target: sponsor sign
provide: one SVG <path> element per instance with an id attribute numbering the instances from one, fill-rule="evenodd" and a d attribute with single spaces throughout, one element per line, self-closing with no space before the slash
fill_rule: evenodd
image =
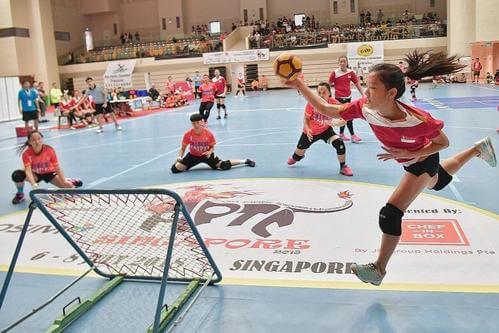
<path id="1" fill-rule="evenodd" d="M 269 49 L 250 49 L 252 50 L 231 51 L 225 52 L 221 52 L 203 53 L 203 63 L 206 64 L 234 63 L 244 62 L 265 61 L 269 61 Z"/>
<path id="2" fill-rule="evenodd" d="M 136 61 L 137 60 L 131 59 L 133 60 L 125 60 L 115 61 L 109 62 L 106 71 L 104 75 L 104 87 L 107 88 L 116 88 L 114 87 L 131 88 L 132 86 L 132 75 Z"/>
<path id="3" fill-rule="evenodd" d="M 249 179 L 200 182 L 193 184 L 172 184 L 164 187 L 177 192 L 181 195 L 204 241 L 221 270 L 224 278 L 242 279 L 295 280 L 314 282 L 357 282 L 350 269 L 353 262 L 365 263 L 374 261 L 378 254 L 381 235 L 378 225 L 379 209 L 385 204 L 393 189 L 369 184 L 334 181 L 275 179 Z M 385 283 L 447 284 L 454 285 L 499 285 L 499 259 L 495 250 L 499 248 L 499 222 L 496 214 L 488 213 L 422 193 L 404 215 L 402 239 L 390 262 Z M 33 267 L 47 270 L 64 268 L 83 270 L 87 267 L 58 231 L 36 210 L 19 259 L 18 268 Z M 124 256 L 134 256 L 133 246 L 150 247 L 167 246 L 167 241 L 161 232 L 162 224 L 148 224 L 146 229 L 139 224 L 129 228 L 110 228 L 111 232 L 93 240 L 111 245 L 115 252 L 103 254 L 110 262 L 123 260 Z M 25 216 L 17 214 L 0 218 L 0 264 L 7 265 L 11 259 Z M 79 233 L 91 235 L 100 221 L 85 221 L 77 226 Z M 148 266 L 158 258 L 133 258 L 142 265 Z M 161 210 L 150 209 L 150 214 L 162 214 Z M 125 247 L 122 253 L 116 251 L 121 246 Z M 483 267 L 487 267 L 487 274 L 483 274 Z"/>
<path id="4" fill-rule="evenodd" d="M 350 66 L 353 67 L 361 68 L 365 71 L 368 71 L 370 67 L 375 64 L 383 62 L 384 58 L 384 41 L 373 41 L 371 42 L 348 43 L 347 48 L 347 54 Z"/>

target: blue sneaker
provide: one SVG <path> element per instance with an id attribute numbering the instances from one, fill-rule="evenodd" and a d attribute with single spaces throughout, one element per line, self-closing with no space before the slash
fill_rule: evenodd
<path id="1" fill-rule="evenodd" d="M 351 269 L 358 278 L 365 283 L 370 283 L 376 286 L 380 285 L 386 273 L 382 275 L 379 273 L 374 263 L 364 264 L 357 264 L 355 263 L 351 265 Z"/>
<path id="2" fill-rule="evenodd" d="M 488 164 L 492 167 L 496 167 L 497 163 L 497 161 L 494 149 L 491 141 L 489 137 L 488 136 L 475 143 L 475 147 L 479 150 L 480 155 L 479 153 L 478 157 L 482 159 Z"/>

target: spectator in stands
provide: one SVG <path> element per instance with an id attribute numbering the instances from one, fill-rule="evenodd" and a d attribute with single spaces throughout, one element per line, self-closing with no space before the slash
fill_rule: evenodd
<path id="1" fill-rule="evenodd" d="M 366 23 L 369 24 L 371 23 L 371 14 L 369 10 L 366 12 Z"/>
<path id="2" fill-rule="evenodd" d="M 135 34 L 135 40 L 138 42 L 140 42 L 140 35 L 138 31 L 136 31 Z"/>
<path id="3" fill-rule="evenodd" d="M 359 16 L 360 16 L 360 24 L 363 25 L 365 24 L 365 15 L 364 10 L 362 10 Z"/>
<path id="4" fill-rule="evenodd" d="M 382 22 L 383 20 L 384 15 L 381 8 L 380 10 L 379 8 L 378 14 L 377 12 L 377 17 L 376 21 L 378 24 Z"/>
<path id="5" fill-rule="evenodd" d="M 45 118 L 45 117 L 47 105 L 47 96 L 44 87 L 44 83 L 42 82 L 36 82 L 36 80 L 33 84 L 33 88 L 37 89 L 40 109 L 40 123 L 44 123 L 49 121 Z"/>
<path id="6" fill-rule="evenodd" d="M 151 98 L 154 101 L 158 101 L 160 96 L 160 94 L 158 90 L 156 88 L 154 83 L 152 83 L 150 88 L 148 92 L 148 94 Z"/>
<path id="7" fill-rule="evenodd" d="M 122 45 L 124 45 L 126 41 L 125 35 L 122 33 L 120 36 L 120 40 Z"/>

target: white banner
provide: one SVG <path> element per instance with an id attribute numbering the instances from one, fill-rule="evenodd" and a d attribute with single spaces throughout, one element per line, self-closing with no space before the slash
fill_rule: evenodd
<path id="1" fill-rule="evenodd" d="M 130 88 L 132 87 L 132 75 L 136 61 L 137 60 L 131 59 L 133 60 L 125 60 L 109 62 L 106 71 L 104 75 L 104 88 L 113 88 L 117 87 Z"/>
<path id="2" fill-rule="evenodd" d="M 378 63 L 383 62 L 384 58 L 384 41 L 374 41 L 372 42 L 348 43 L 347 48 L 347 54 L 350 67 L 356 67 L 361 68 L 368 71 L 370 67 Z"/>
<path id="3" fill-rule="evenodd" d="M 203 53 L 203 63 L 206 64 L 234 63 L 242 62 L 263 61 L 268 61 L 270 54 L 269 49 L 250 49 L 252 50 L 231 51 L 225 52 L 221 52 Z"/>

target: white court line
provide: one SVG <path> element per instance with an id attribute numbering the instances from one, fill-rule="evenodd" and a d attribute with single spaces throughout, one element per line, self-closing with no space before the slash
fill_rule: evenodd
<path id="1" fill-rule="evenodd" d="M 489 88 L 491 87 L 486 87 L 478 85 L 467 84 L 467 86 L 477 88 L 491 90 L 497 93 L 498 91 L 499 93 L 499 89 Z"/>
<path id="2" fill-rule="evenodd" d="M 91 188 L 95 186 L 103 183 L 134 170 L 140 167 L 148 164 L 179 150 L 179 148 L 176 148 L 165 153 L 158 155 L 155 157 L 141 163 L 133 166 L 120 172 L 108 177 L 103 177 L 96 180 L 88 184 L 87 188 Z M 270 135 L 283 133 L 287 133 L 290 131 L 278 131 L 276 132 L 262 133 L 256 134 L 235 138 L 233 138 L 221 141 L 218 143 L 220 144 L 238 139 Z"/>
<path id="3" fill-rule="evenodd" d="M 449 185 L 450 188 L 457 200 L 461 201 L 462 202 L 466 202 L 460 193 L 452 182 Z"/>

